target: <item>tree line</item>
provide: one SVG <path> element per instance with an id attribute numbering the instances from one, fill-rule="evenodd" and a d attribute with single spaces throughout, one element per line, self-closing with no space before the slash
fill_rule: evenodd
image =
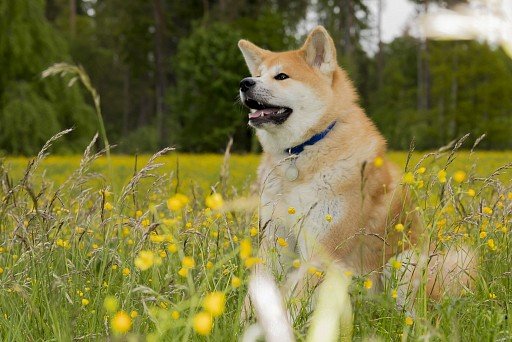
<path id="1" fill-rule="evenodd" d="M 10 154 L 33 154 L 52 134 L 69 127 L 76 128 L 58 148 L 58 152 L 81 152 L 97 129 L 91 99 L 78 86 L 67 87 L 68 79 L 41 79 L 40 73 L 53 63 L 63 61 L 82 65 L 89 74 L 102 99 L 102 110 L 110 141 L 117 143 L 117 152 L 151 152 L 163 146 L 175 145 L 179 150 L 194 152 L 221 152 L 230 137 L 234 138 L 234 149 L 239 152 L 257 151 L 258 147 L 246 122 L 246 110 L 237 102 L 238 81 L 248 73 L 236 43 L 242 37 L 270 50 L 284 50 L 298 47 L 312 22 L 324 25 L 331 33 L 337 46 L 340 65 L 347 70 L 359 90 L 362 105 L 384 134 L 392 149 L 407 149 L 413 138 L 418 149 L 436 148 L 466 133 L 471 133 L 474 139 L 485 133 L 481 146 L 490 149 L 512 149 L 512 63 L 502 51 L 476 42 L 445 42 L 421 41 L 405 33 L 390 43 L 380 41 L 382 8 L 372 14 L 366 0 L 266 0 L 158 0 L 136 1 L 114 0 L 0 0 L 0 128 L 0 151 Z M 413 0 L 418 14 L 429 11 L 430 5 L 449 6 L 455 1 Z M 370 39 L 379 43 L 376 53 L 370 54 L 363 48 Z"/>

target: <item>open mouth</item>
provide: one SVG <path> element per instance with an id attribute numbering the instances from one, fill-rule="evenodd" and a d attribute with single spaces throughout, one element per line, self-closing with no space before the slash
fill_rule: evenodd
<path id="1" fill-rule="evenodd" d="M 263 103 L 250 98 L 246 98 L 244 103 L 248 108 L 255 109 L 256 111 L 248 115 L 249 119 L 249 123 L 253 126 L 260 126 L 266 123 L 272 123 L 278 125 L 284 123 L 291 114 L 293 109 L 287 107 L 283 107 L 275 106 Z"/>

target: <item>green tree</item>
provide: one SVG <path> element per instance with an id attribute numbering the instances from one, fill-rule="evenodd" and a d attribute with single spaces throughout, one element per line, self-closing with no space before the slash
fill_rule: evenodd
<path id="1" fill-rule="evenodd" d="M 464 42 L 431 42 L 431 51 L 432 97 L 434 105 L 430 114 L 438 117 L 438 126 L 443 142 L 471 132 L 474 138 L 484 133 L 488 136 L 480 145 L 487 148 L 512 148 L 512 142 L 510 138 L 512 132 L 512 61 L 500 50 L 494 50 L 485 44 L 469 41 Z"/>
<path id="2" fill-rule="evenodd" d="M 241 35 L 229 25 L 218 23 L 207 26 L 198 26 L 190 36 L 180 42 L 175 59 L 176 85 L 169 91 L 169 101 L 174 111 L 172 116 L 174 124 L 170 130 L 171 138 L 181 148 L 193 151 L 219 151 L 226 143 L 231 135 L 246 125 L 246 117 L 235 107 L 238 84 L 242 75 L 246 74 L 245 66 L 236 44 Z"/>
<path id="3" fill-rule="evenodd" d="M 65 141 L 57 146 L 62 151 L 77 151 L 84 147 L 93 134 L 94 123 L 92 107 L 88 106 L 79 90 L 75 88 L 68 88 L 63 80 L 41 80 L 40 75 L 43 70 L 53 63 L 70 59 L 65 42 L 45 19 L 43 1 L 39 0 L 0 1 L 0 63 L 3 67 L 0 78 L 0 148 L 10 153 L 21 154 L 32 154 L 38 151 L 42 144 L 54 134 L 66 128 L 75 127 L 75 131 L 63 140 Z"/>
<path id="4" fill-rule="evenodd" d="M 384 64 L 382 86 L 371 94 L 369 111 L 379 127 L 387 138 L 390 146 L 396 149 L 407 149 L 412 139 L 415 138 L 417 147 L 421 149 L 437 148 L 467 133 L 471 133 L 474 139 L 485 133 L 487 137 L 481 143 L 481 147 L 497 149 L 511 148 L 512 144 L 510 137 L 512 133 L 512 61 L 500 50 L 494 50 L 485 45 L 474 42 L 429 42 L 430 92 L 431 108 L 418 110 L 417 105 L 419 76 L 417 67 L 418 57 L 417 40 L 409 37 L 399 37 L 389 44 L 383 46 Z"/>

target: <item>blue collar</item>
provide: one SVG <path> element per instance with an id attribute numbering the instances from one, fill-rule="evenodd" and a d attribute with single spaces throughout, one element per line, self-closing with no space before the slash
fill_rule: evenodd
<path id="1" fill-rule="evenodd" d="M 334 121 L 323 131 L 311 137 L 310 139 L 303 143 L 285 150 L 285 153 L 292 155 L 297 155 L 303 152 L 304 148 L 307 146 L 311 146 L 323 139 L 332 129 L 335 125 L 337 121 Z"/>

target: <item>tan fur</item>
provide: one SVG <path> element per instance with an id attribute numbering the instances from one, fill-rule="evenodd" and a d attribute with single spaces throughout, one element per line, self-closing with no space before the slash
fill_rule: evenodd
<path id="1" fill-rule="evenodd" d="M 282 146 L 274 148 L 280 138 L 278 126 L 256 130 L 265 151 L 258 172 L 262 199 L 260 211 L 261 226 L 267 229 L 263 244 L 263 254 L 275 245 L 276 237 L 285 235 L 292 241 L 304 239 L 303 232 L 291 226 L 286 210 L 292 201 L 285 196 L 300 188 L 309 189 L 314 178 L 323 175 L 328 179 L 316 195 L 328 213 L 330 202 L 324 198 L 333 198 L 333 206 L 340 204 L 339 215 L 335 216 L 326 233 L 312 249 L 291 247 L 281 254 L 299 253 L 304 260 L 315 262 L 328 255 L 330 259 L 359 274 L 379 273 L 389 258 L 401 251 L 397 246 L 399 237 L 393 228 L 396 223 L 401 223 L 408 227 L 409 240 L 413 243 L 404 247 L 413 247 L 423 230 L 422 225 L 411 206 L 409 197 L 400 184 L 401 174 L 397 168 L 385 158 L 386 142 L 373 123 L 365 114 L 359 104 L 356 92 L 345 71 L 337 65 L 335 48 L 331 38 L 322 27 L 318 27 L 310 35 L 301 49 L 287 52 L 272 52 L 258 48 L 254 44 L 242 40 L 239 44 L 253 76 L 261 76 L 263 84 L 278 93 L 286 93 L 286 88 L 294 86 L 299 82 L 311 89 L 311 98 L 303 101 L 316 101 L 324 107 L 315 124 L 305 129 L 298 139 L 290 138 L 290 143 L 297 144 L 322 131 L 333 121 L 337 122 L 335 127 L 324 139 L 300 154 L 296 162 L 299 173 L 298 179 L 291 181 L 286 179 L 285 174 L 288 163 Z M 274 81 L 264 73 L 275 68 L 287 74 L 294 83 Z M 439 283 L 431 285 L 431 292 L 438 296 L 443 290 Z M 377 157 L 384 158 L 384 164 L 378 168 L 373 162 Z M 282 219 L 284 224 L 274 223 Z"/>

